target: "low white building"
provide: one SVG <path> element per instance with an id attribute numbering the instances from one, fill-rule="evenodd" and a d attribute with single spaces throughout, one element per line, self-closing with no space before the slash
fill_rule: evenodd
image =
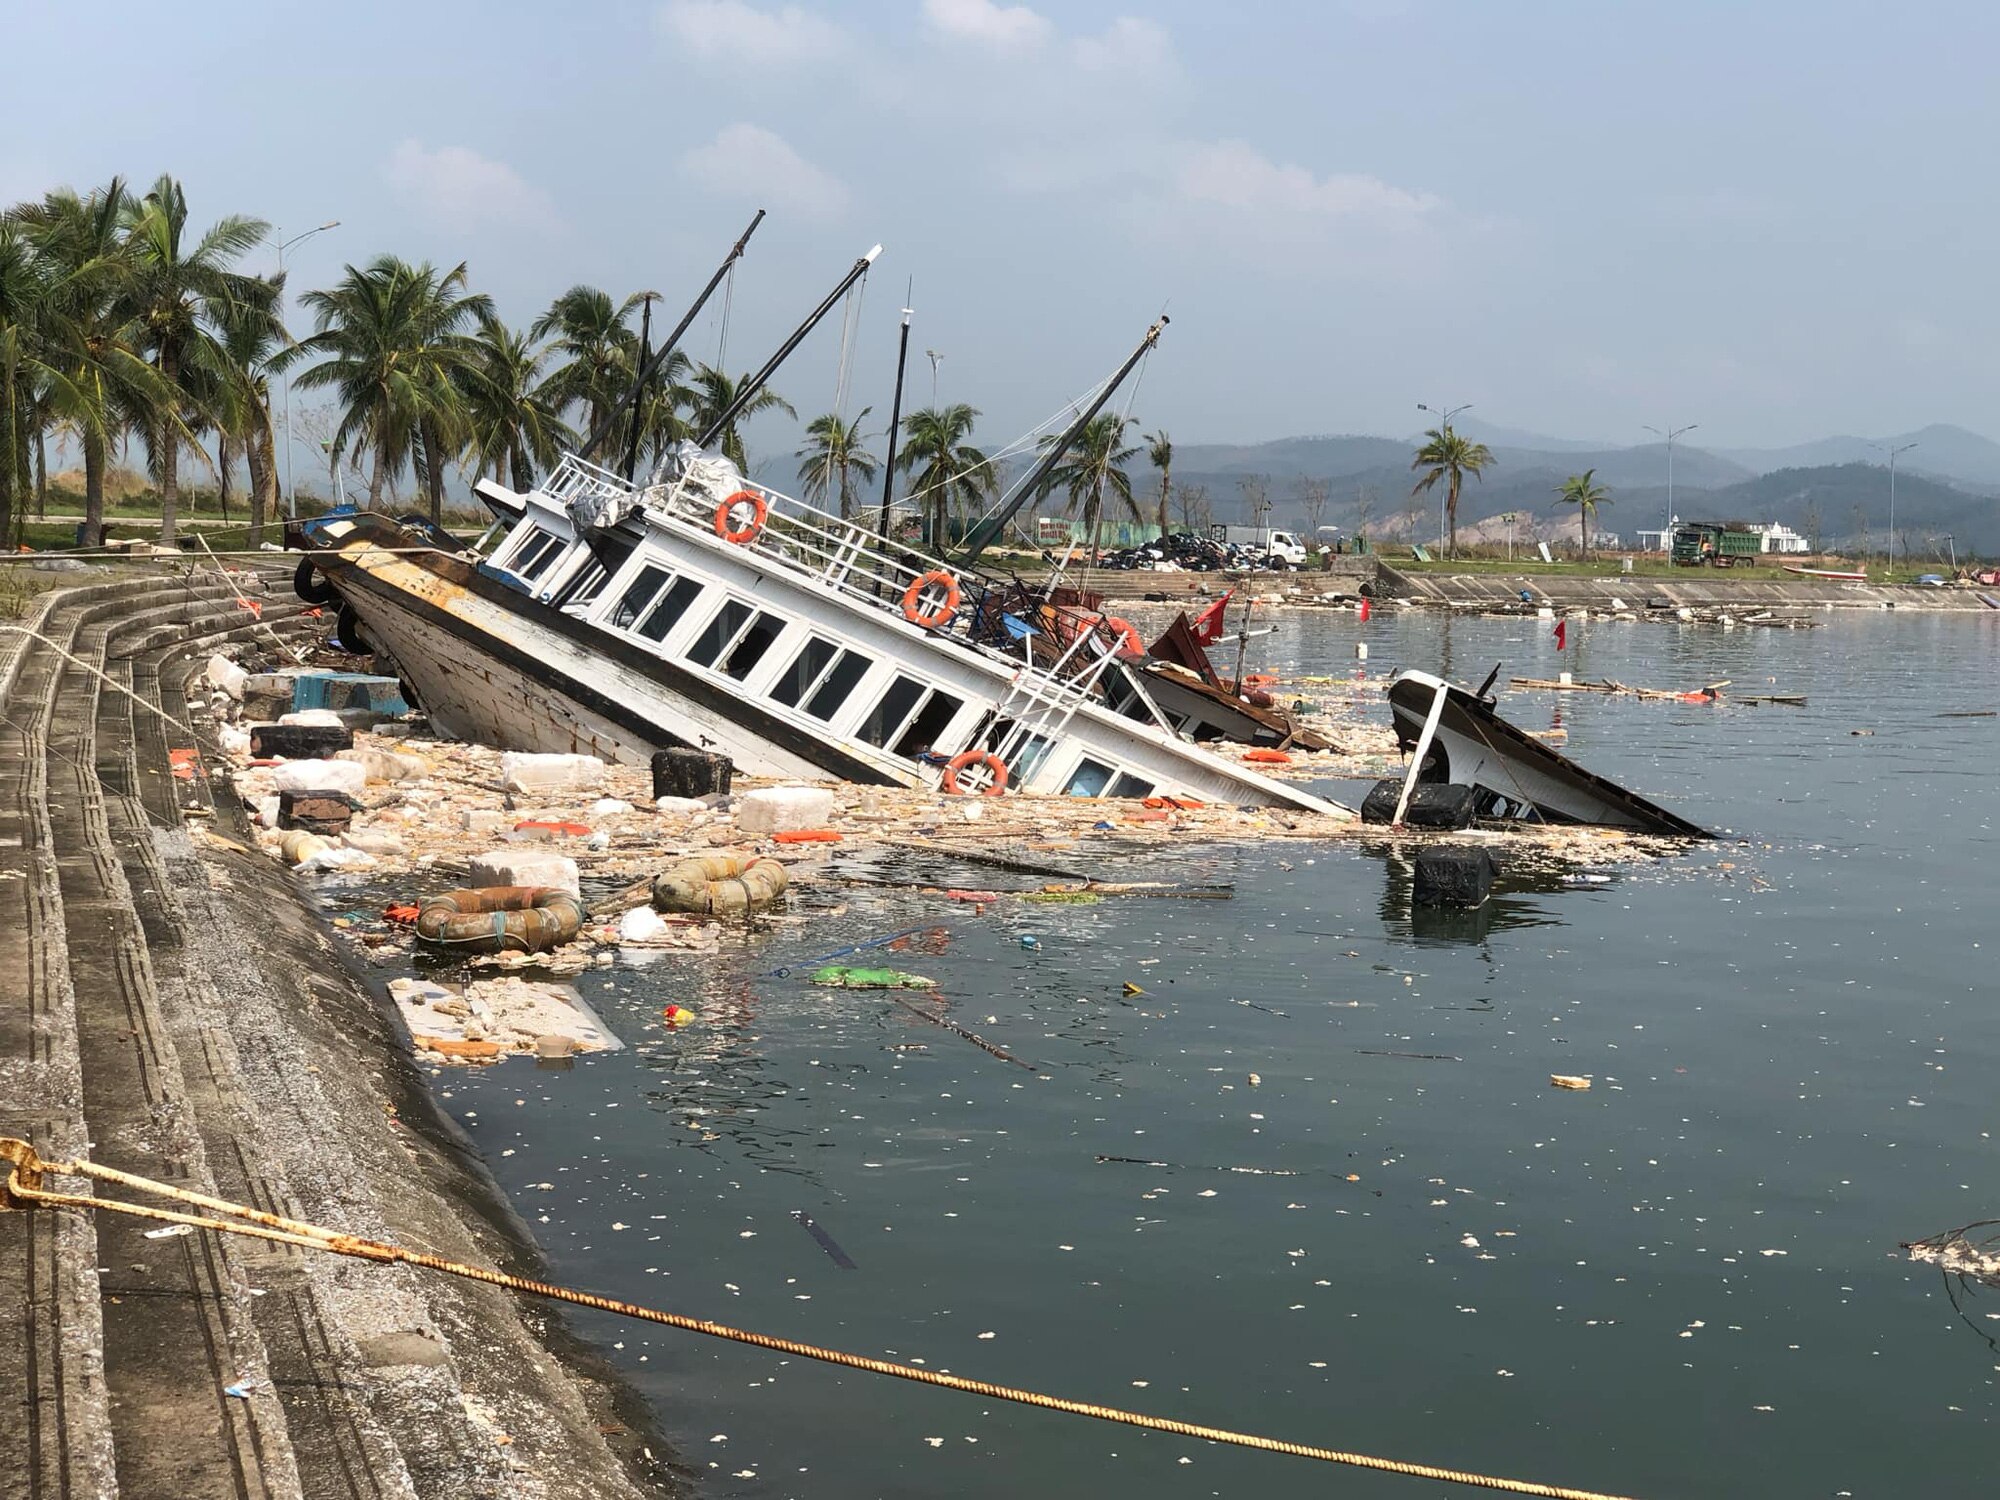
<path id="1" fill-rule="evenodd" d="M 1810 550 L 1809 539 L 1780 523 L 1765 523 L 1750 528 L 1761 535 L 1763 553 L 1804 554 Z"/>

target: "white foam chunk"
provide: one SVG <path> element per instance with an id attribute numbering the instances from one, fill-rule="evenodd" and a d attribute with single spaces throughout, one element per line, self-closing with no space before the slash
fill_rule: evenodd
<path id="1" fill-rule="evenodd" d="M 759 789 L 743 793 L 735 802 L 735 821 L 740 831 L 759 834 L 825 828 L 836 812 L 834 795 L 830 789 L 794 786 Z"/>
<path id="2" fill-rule="evenodd" d="M 552 887 L 580 895 L 579 867 L 575 861 L 547 850 L 528 847 L 509 847 L 474 856 L 470 862 L 470 883 L 473 888 L 524 886 Z"/>
<path id="3" fill-rule="evenodd" d="M 272 772 L 272 787 L 277 792 L 336 791 L 358 796 L 364 791 L 367 780 L 366 767 L 355 761 L 307 759 L 281 762 Z"/>
<path id="4" fill-rule="evenodd" d="M 596 756 L 584 754 L 550 754 L 507 752 L 499 758 L 504 787 L 510 792 L 542 792 L 594 788 L 602 784 L 606 764 Z"/>

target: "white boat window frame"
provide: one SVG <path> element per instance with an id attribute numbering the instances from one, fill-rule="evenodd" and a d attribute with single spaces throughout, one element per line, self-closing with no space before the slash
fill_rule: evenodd
<path id="1" fill-rule="evenodd" d="M 509 551 L 509 561 L 497 565 L 524 583 L 536 585 L 549 564 L 572 544 L 570 540 L 531 521 L 524 536 Z"/>

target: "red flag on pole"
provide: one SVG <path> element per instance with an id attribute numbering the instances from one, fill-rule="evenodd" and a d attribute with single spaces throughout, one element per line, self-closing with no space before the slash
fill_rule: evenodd
<path id="1" fill-rule="evenodd" d="M 1358 622 L 1365 623 L 1370 619 L 1371 611 L 1371 601 L 1364 597 L 1360 602 L 1358 608 Z"/>
<path id="2" fill-rule="evenodd" d="M 1556 646 L 1559 651 L 1566 649 L 1566 620 L 1557 620 L 1553 633 Z"/>
<path id="3" fill-rule="evenodd" d="M 1224 631 L 1224 614 L 1228 603 L 1233 594 L 1232 588 L 1192 620 L 1192 629 L 1195 639 L 1203 645 L 1214 644 L 1222 638 Z"/>

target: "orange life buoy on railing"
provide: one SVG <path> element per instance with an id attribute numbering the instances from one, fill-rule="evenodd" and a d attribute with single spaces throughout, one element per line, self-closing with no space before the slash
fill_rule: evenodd
<path id="1" fill-rule="evenodd" d="M 1106 616 L 1101 624 L 1117 638 L 1116 654 L 1121 658 L 1128 659 L 1143 657 L 1146 653 L 1143 641 L 1135 627 L 1122 617 Z"/>
<path id="2" fill-rule="evenodd" d="M 922 629 L 935 629 L 950 620 L 958 610 L 961 600 L 960 586 L 954 576 L 942 570 L 933 570 L 917 577 L 903 594 L 902 611 L 907 619 Z M 925 608 L 926 600 L 937 600 L 935 608 Z"/>
<path id="3" fill-rule="evenodd" d="M 949 795 L 998 795 L 1004 792 L 1008 782 L 1008 768 L 998 756 L 990 752 L 975 749 L 963 752 L 948 763 L 941 781 L 942 790 Z"/>
<path id="4" fill-rule="evenodd" d="M 768 514 L 768 504 L 760 494 L 747 490 L 739 490 L 723 500 L 717 508 L 712 522 L 716 535 L 733 544 L 744 545 L 754 540 L 764 527 Z M 751 506 L 751 517 L 741 528 L 734 524 L 734 514 L 744 504 Z"/>

